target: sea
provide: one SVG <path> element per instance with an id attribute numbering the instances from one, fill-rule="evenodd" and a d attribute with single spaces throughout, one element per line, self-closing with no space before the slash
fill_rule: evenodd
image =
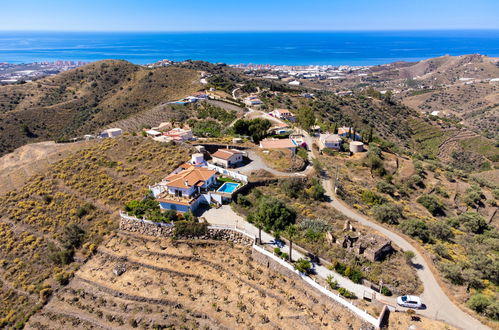
<path id="1" fill-rule="evenodd" d="M 202 60 L 216 63 L 237 64 L 306 65 L 376 65 L 399 61 L 414 61 L 446 55 L 480 54 L 499 58 L 499 30 L 440 30 L 438 31 L 397 31 L 285 32 L 41 32 L 10 32 L 0 31 L 0 62 L 19 63 L 65 60 L 90 62 L 105 59 L 122 59 L 138 64 L 148 64 L 164 59 L 176 61 L 190 60 Z"/>

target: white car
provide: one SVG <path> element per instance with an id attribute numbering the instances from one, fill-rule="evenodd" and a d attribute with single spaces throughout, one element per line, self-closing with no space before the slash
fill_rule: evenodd
<path id="1" fill-rule="evenodd" d="M 397 298 L 397 304 L 404 307 L 411 308 L 417 308 L 415 309 L 422 308 L 422 305 L 423 307 L 421 300 L 418 296 L 405 295 Z"/>

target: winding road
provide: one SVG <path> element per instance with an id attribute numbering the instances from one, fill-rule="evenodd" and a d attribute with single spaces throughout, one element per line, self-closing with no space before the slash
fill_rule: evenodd
<path id="1" fill-rule="evenodd" d="M 455 327 L 462 329 L 490 329 L 479 321 L 461 309 L 449 299 L 439 284 L 422 254 L 409 242 L 397 233 L 393 232 L 374 221 L 358 213 L 338 199 L 335 194 L 333 189 L 331 180 L 323 180 L 323 185 L 329 198 L 329 205 L 347 217 L 379 232 L 383 234 L 404 251 L 409 250 L 413 251 L 415 255 L 413 260 L 414 268 L 424 287 L 424 291 L 421 296 L 423 302 L 427 308 L 423 310 L 418 310 L 418 313 L 429 318 L 443 321 Z M 309 154 L 309 160 L 313 159 L 313 139 L 307 132 L 302 131 L 305 141 L 311 150 Z M 358 293 L 359 288 L 357 288 L 341 278 L 343 285 L 353 291 Z M 319 268 L 319 275 L 328 275 Z M 263 236 L 264 239 L 270 239 L 271 235 L 265 234 L 270 237 Z M 259 116 L 266 118 L 267 114 L 263 113 Z M 285 176 L 286 174 L 282 172 L 277 175 Z M 339 275 L 335 273 L 335 278 L 340 279 Z M 287 174 L 287 176 L 293 176 L 292 172 Z M 264 163 L 261 168 L 267 167 Z M 254 164 L 260 165 L 260 161 Z M 271 118 L 275 121 L 277 118 Z"/>
<path id="2" fill-rule="evenodd" d="M 420 314 L 433 319 L 441 320 L 458 328 L 465 329 L 490 329 L 481 323 L 470 315 L 466 313 L 451 301 L 443 291 L 421 253 L 402 237 L 375 222 L 356 212 L 339 200 L 334 194 L 331 182 L 324 179 L 323 183 L 330 200 L 329 204 L 334 208 L 346 216 L 358 222 L 367 227 L 372 228 L 382 233 L 403 250 L 412 250 L 415 254 L 413 261 L 417 274 L 422 282 L 424 287 L 424 291 L 421 297 L 427 308 L 417 312 Z"/>

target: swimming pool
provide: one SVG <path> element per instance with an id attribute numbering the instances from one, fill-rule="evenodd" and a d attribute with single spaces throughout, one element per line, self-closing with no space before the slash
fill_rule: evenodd
<path id="1" fill-rule="evenodd" d="M 236 189 L 239 185 L 238 183 L 226 182 L 216 191 L 226 193 L 231 193 L 236 190 Z"/>

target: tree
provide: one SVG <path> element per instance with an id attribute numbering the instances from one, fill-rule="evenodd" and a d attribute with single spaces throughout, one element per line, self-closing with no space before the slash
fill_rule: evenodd
<path id="1" fill-rule="evenodd" d="M 273 197 L 261 197 L 254 213 L 250 214 L 248 220 L 267 230 L 284 230 L 286 227 L 294 222 L 296 218 L 296 212 L 288 207 L 280 200 Z"/>
<path id="2" fill-rule="evenodd" d="M 376 205 L 373 209 L 373 214 L 375 219 L 383 223 L 394 224 L 398 224 L 403 215 L 401 207 L 395 204 L 391 203 L 386 203 L 388 204 Z"/>
<path id="3" fill-rule="evenodd" d="M 297 122 L 299 123 L 301 127 L 307 131 L 309 131 L 312 125 L 314 125 L 315 121 L 315 117 L 314 113 L 312 109 L 308 107 L 303 107 L 298 110 L 297 115 Z"/>
<path id="4" fill-rule="evenodd" d="M 289 259 L 292 263 L 292 247 L 293 241 L 296 236 L 298 232 L 296 225 L 292 224 L 294 225 L 289 225 L 286 229 L 286 233 L 288 237 L 289 241 Z"/>
<path id="5" fill-rule="evenodd" d="M 236 134 L 244 135 L 252 137 L 253 142 L 258 143 L 266 136 L 269 129 L 272 125 L 270 121 L 266 119 L 257 118 L 249 120 L 240 119 L 234 123 L 233 127 Z"/>

